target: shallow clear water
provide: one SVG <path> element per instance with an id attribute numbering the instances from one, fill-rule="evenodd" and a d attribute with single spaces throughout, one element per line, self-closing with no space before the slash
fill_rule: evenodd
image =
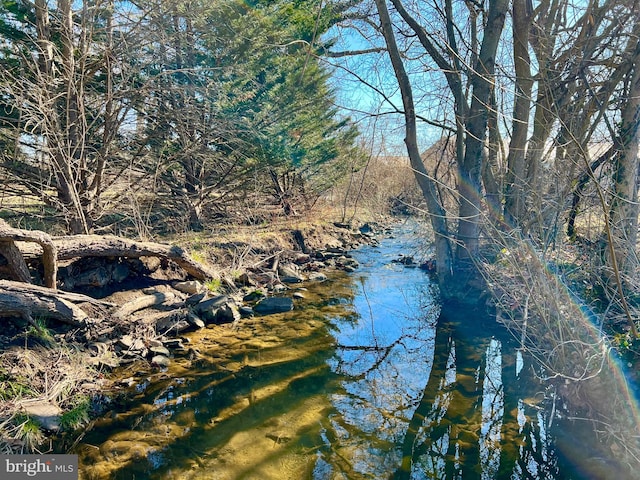
<path id="1" fill-rule="evenodd" d="M 353 254 L 362 265 L 354 275 L 338 274 L 326 283 L 310 285 L 292 313 L 246 319 L 236 331 L 227 325 L 204 330 L 188 335 L 201 354 L 196 360 L 176 359 L 167 372 L 137 371 L 133 368 L 121 374 L 137 378 L 132 398 L 118 403 L 88 431 L 74 450 L 80 455 L 81 479 L 244 479 L 479 478 L 569 478 L 561 472 L 547 430 L 547 409 L 542 407 L 543 387 L 532 378 L 530 366 L 485 312 L 459 311 L 442 315 L 426 273 L 393 262 L 399 255 L 418 252 L 414 231 L 401 236 L 384 240 L 379 247 L 364 247 Z"/>

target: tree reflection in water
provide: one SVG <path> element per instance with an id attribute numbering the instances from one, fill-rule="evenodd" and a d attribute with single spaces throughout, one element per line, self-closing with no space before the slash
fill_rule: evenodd
<path id="1" fill-rule="evenodd" d="M 472 478 L 491 479 L 558 478 L 556 460 L 544 427 L 545 413 L 529 390 L 538 386 L 533 378 L 525 378 L 524 359 L 507 338 L 501 340 L 490 333 L 491 319 L 468 312 L 455 319 L 440 316 L 436 336 L 423 333 L 427 329 L 423 318 L 421 334 L 418 325 L 414 331 L 409 320 L 394 338 L 388 330 L 376 336 L 375 344 L 362 332 L 337 338 L 343 343 L 333 369 L 346 377 L 342 392 L 334 394 L 332 399 L 336 412 L 325 427 L 324 437 L 326 444 L 317 463 L 314 478 L 334 478 L 338 471 L 348 478 L 383 478 L 410 479 L 433 478 Z M 359 338 L 359 346 L 343 345 L 354 336 Z M 419 380 L 428 378 L 428 382 L 421 390 L 416 388 Z"/>
<path id="2" fill-rule="evenodd" d="M 442 315 L 426 274 L 392 261 L 407 248 L 406 238 L 382 241 L 379 249 L 363 248 L 354 254 L 361 265 L 357 278 L 339 276 L 327 283 L 311 286 L 293 312 L 244 320 L 239 330 L 208 329 L 192 334 L 202 351 L 198 360 L 176 359 L 169 372 L 142 376 L 133 400 L 98 420 L 75 450 L 80 454 L 81 478 L 102 479 L 300 479 L 468 478 L 489 479 L 561 478 L 545 429 L 545 412 L 539 405 L 542 396 L 526 392 L 541 390 L 524 358 L 485 313 L 451 308 Z"/>

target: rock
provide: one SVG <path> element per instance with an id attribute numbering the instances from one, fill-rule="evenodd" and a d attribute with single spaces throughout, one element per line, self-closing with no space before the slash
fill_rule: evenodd
<path id="1" fill-rule="evenodd" d="M 93 382 L 85 382 L 80 385 L 81 390 L 92 391 L 98 391 L 101 389 L 101 385 L 97 383 Z"/>
<path id="2" fill-rule="evenodd" d="M 171 338 L 173 339 L 168 339 L 164 341 L 163 340 L 163 345 L 167 348 L 169 349 L 173 349 L 184 348 L 183 342 L 181 339 L 177 338 Z"/>
<path id="3" fill-rule="evenodd" d="M 204 328 L 206 324 L 203 320 L 193 313 L 189 312 L 185 317 L 187 322 L 191 325 L 199 329 Z"/>
<path id="4" fill-rule="evenodd" d="M 112 276 L 112 281 L 116 283 L 120 283 L 128 277 L 130 273 L 130 269 L 127 264 L 119 262 L 115 265 L 113 269 Z"/>
<path id="5" fill-rule="evenodd" d="M 291 263 L 282 265 L 278 269 L 278 273 L 282 282 L 287 283 L 299 283 L 304 281 L 304 276 L 301 274 L 297 265 Z"/>
<path id="6" fill-rule="evenodd" d="M 339 251 L 331 251 L 327 250 L 319 251 L 316 254 L 317 258 L 319 258 L 323 260 L 327 260 L 331 259 L 336 258 L 344 254 L 344 252 L 341 248 Z"/>
<path id="7" fill-rule="evenodd" d="M 123 387 L 128 388 L 132 387 L 137 384 L 137 382 L 135 378 L 131 377 L 127 377 L 127 378 L 122 379 L 117 382 L 118 385 Z"/>
<path id="8" fill-rule="evenodd" d="M 294 307 L 292 298 L 286 297 L 269 297 L 262 300 L 255 305 L 254 310 L 258 313 L 265 315 L 270 314 L 286 312 L 293 310 Z"/>
<path id="9" fill-rule="evenodd" d="M 194 311 L 206 322 L 215 322 L 216 320 L 219 309 L 221 308 L 230 301 L 229 297 L 222 295 L 221 296 L 217 296 L 205 301 L 201 302 L 195 306 Z"/>
<path id="10" fill-rule="evenodd" d="M 309 254 L 305 253 L 299 253 L 301 254 L 297 254 L 293 260 L 296 265 L 303 265 L 308 263 L 311 261 L 311 257 Z"/>
<path id="11" fill-rule="evenodd" d="M 157 332 L 162 334 L 173 335 L 180 333 L 190 328 L 191 324 L 180 316 L 178 315 L 175 315 L 167 317 L 158 320 L 155 327 Z"/>
<path id="12" fill-rule="evenodd" d="M 321 282 L 325 281 L 328 279 L 327 275 L 321 272 L 313 272 L 308 276 L 308 280 L 310 281 Z"/>
<path id="13" fill-rule="evenodd" d="M 417 267 L 417 264 L 413 256 L 407 255 L 403 255 L 401 254 L 398 259 L 393 260 L 394 263 L 398 263 L 404 265 L 408 267 Z"/>
<path id="14" fill-rule="evenodd" d="M 327 268 L 328 266 L 326 262 L 316 260 L 312 262 L 311 262 L 305 266 L 305 270 L 307 271 L 311 271 L 312 272 L 321 270 Z"/>
<path id="15" fill-rule="evenodd" d="M 250 307 L 245 306 L 241 306 L 239 309 L 239 311 L 241 315 L 243 318 L 250 317 L 254 316 L 254 310 Z"/>
<path id="16" fill-rule="evenodd" d="M 371 225 L 368 223 L 366 223 L 359 227 L 359 229 L 360 233 L 367 234 L 373 233 L 373 229 Z"/>
<path id="17" fill-rule="evenodd" d="M 125 349 L 131 348 L 131 347 L 133 343 L 133 337 L 130 335 L 124 335 L 117 341 L 117 345 L 122 348 L 127 348 Z"/>
<path id="18" fill-rule="evenodd" d="M 170 352 L 168 348 L 162 345 L 158 346 L 153 346 L 149 349 L 151 353 L 155 356 L 156 355 L 162 355 L 168 357 L 170 356 Z"/>
<path id="19" fill-rule="evenodd" d="M 80 287 L 102 287 L 108 285 L 111 279 L 109 271 L 103 267 L 98 267 L 93 270 L 83 272 L 75 275 L 66 282 L 65 283 L 65 287 L 69 290 Z"/>
<path id="20" fill-rule="evenodd" d="M 140 352 L 146 350 L 146 346 L 143 340 L 138 338 L 134 339 L 131 335 L 124 335 L 117 341 L 116 345 L 123 350 L 129 351 Z"/>
<path id="21" fill-rule="evenodd" d="M 163 355 L 156 355 L 151 359 L 151 363 L 156 366 L 161 367 L 168 367 L 170 363 L 170 359 L 167 357 Z"/>
<path id="22" fill-rule="evenodd" d="M 31 417 L 46 430 L 51 431 L 58 431 L 60 427 L 60 419 L 63 412 L 59 407 L 46 401 L 38 401 L 21 406 L 26 414 Z"/>
<path id="23" fill-rule="evenodd" d="M 273 285 L 272 289 L 273 291 L 278 293 L 283 292 L 287 290 L 287 287 L 284 285 L 280 283 Z"/>
<path id="24" fill-rule="evenodd" d="M 244 272 L 237 276 L 238 277 L 234 280 L 236 284 L 242 286 L 250 286 L 254 287 L 257 285 L 255 281 L 251 278 L 247 272 Z"/>
<path id="25" fill-rule="evenodd" d="M 120 358 L 119 360 L 116 355 L 112 353 L 111 355 L 104 355 L 92 360 L 92 364 L 94 364 L 102 368 L 118 368 L 121 364 Z"/>
<path id="26" fill-rule="evenodd" d="M 340 222 L 333 222 L 334 226 L 341 229 L 351 229 L 351 225 L 350 223 Z"/>
<path id="27" fill-rule="evenodd" d="M 294 255 L 293 262 L 297 265 L 305 265 L 311 261 L 311 257 L 312 256 L 307 253 L 298 253 Z"/>
<path id="28" fill-rule="evenodd" d="M 188 281 L 178 282 L 173 284 L 173 288 L 181 292 L 192 295 L 204 291 L 204 286 L 199 282 L 194 280 L 192 281 Z"/>
<path id="29" fill-rule="evenodd" d="M 218 310 L 216 320 L 220 323 L 229 323 L 234 322 L 240 320 L 241 315 L 236 305 L 231 301 L 224 305 Z"/>
<path id="30" fill-rule="evenodd" d="M 430 273 L 435 273 L 437 269 L 436 260 L 434 259 L 430 259 L 421 264 L 420 267 L 421 269 L 425 270 Z"/>
<path id="31" fill-rule="evenodd" d="M 96 342 L 89 343 L 88 348 L 94 356 L 100 356 L 106 354 L 110 349 L 110 344 L 106 342 L 96 341 Z"/>
<path id="32" fill-rule="evenodd" d="M 305 295 L 301 292 L 294 292 L 293 294 L 293 298 L 300 299 L 304 299 L 305 297 Z"/>
<path id="33" fill-rule="evenodd" d="M 189 296 L 185 301 L 185 305 L 190 306 L 196 305 L 197 304 L 204 300 L 205 296 L 206 296 L 206 292 L 202 292 Z"/>
<path id="34" fill-rule="evenodd" d="M 355 259 L 342 255 L 336 259 L 336 266 L 342 268 L 346 272 L 350 273 L 356 271 L 359 265 Z"/>
<path id="35" fill-rule="evenodd" d="M 148 342 L 148 344 L 150 348 L 157 347 L 161 347 L 163 346 L 163 342 L 159 340 L 155 339 L 149 339 Z"/>
<path id="36" fill-rule="evenodd" d="M 265 297 L 265 295 L 262 291 L 258 290 L 254 290 L 248 294 L 243 297 L 243 301 L 248 302 L 259 300 Z"/>
<path id="37" fill-rule="evenodd" d="M 145 295 L 154 295 L 164 293 L 156 287 L 147 287 L 142 289 L 142 293 Z"/>
<path id="38" fill-rule="evenodd" d="M 160 258 L 156 257 L 141 257 L 140 259 L 145 268 L 150 272 L 154 272 L 160 268 L 162 264 L 162 262 Z"/>

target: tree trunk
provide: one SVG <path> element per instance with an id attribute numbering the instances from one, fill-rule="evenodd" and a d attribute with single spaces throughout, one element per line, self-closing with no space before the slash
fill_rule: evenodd
<path id="1" fill-rule="evenodd" d="M 387 47 L 388 52 L 401 93 L 404 108 L 405 126 L 405 142 L 411 166 L 426 201 L 432 227 L 435 235 L 436 255 L 436 268 L 439 284 L 443 287 L 453 284 L 452 251 L 449 241 L 449 234 L 446 222 L 446 213 L 437 196 L 435 182 L 428 174 L 419 152 L 417 139 L 415 105 L 410 81 L 403 64 L 394 35 L 392 24 L 386 4 L 384 0 L 374 0 L 380 19 L 382 31 Z M 448 289 L 443 288 L 443 293 Z"/>
<path id="2" fill-rule="evenodd" d="M 138 311 L 152 306 L 159 305 L 168 301 L 175 299 L 175 294 L 170 292 L 166 293 L 158 292 L 150 294 L 146 294 L 126 303 L 114 312 L 114 316 L 118 317 L 122 319 L 126 319 L 134 313 Z"/>
<path id="3" fill-rule="evenodd" d="M 52 318 L 76 326 L 81 326 L 87 318 L 87 314 L 71 302 L 78 301 L 96 302 L 92 299 L 82 295 L 56 291 L 43 287 L 4 280 L 0 280 L 0 311 L 3 316 L 17 316 L 32 322 L 34 317 L 41 317 Z"/>
<path id="4" fill-rule="evenodd" d="M 180 247 L 150 242 L 140 242 L 114 236 L 82 235 L 75 236 L 53 237 L 53 243 L 57 251 L 57 259 L 66 260 L 84 257 L 123 257 L 128 258 L 155 257 L 173 261 L 190 275 L 199 280 L 205 280 L 215 277 L 215 272 L 208 267 L 200 264 L 194 260 Z M 22 250 L 26 254 L 35 254 L 38 252 L 30 251 L 27 247 Z"/>
<path id="5" fill-rule="evenodd" d="M 509 225 L 517 226 L 524 216 L 526 192 L 525 187 L 526 176 L 525 149 L 527 141 L 532 95 L 533 80 L 531 76 L 529 49 L 529 33 L 532 21 L 532 13 L 529 9 L 530 3 L 526 0 L 513 0 L 513 47 L 515 74 L 515 98 L 512 133 L 510 141 L 507 163 L 505 202 L 505 219 Z"/>
<path id="6" fill-rule="evenodd" d="M 620 154 L 614 160 L 614 193 L 610 215 L 615 257 L 607 260 L 614 271 L 617 259 L 617 268 L 620 272 L 632 278 L 636 273 L 638 262 L 636 250 L 639 211 L 638 204 L 638 175 L 639 163 L 638 159 L 639 147 L 640 103 L 640 66 L 638 62 L 640 58 L 640 42 L 634 58 L 633 68 L 630 77 L 626 102 L 622 110 L 622 118 L 620 138 Z"/>
<path id="7" fill-rule="evenodd" d="M 463 161 L 458 165 L 458 185 L 460 196 L 459 221 L 457 234 L 458 244 L 456 251 L 456 258 L 458 262 L 466 263 L 478 254 L 480 224 L 482 205 L 481 183 L 483 152 L 487 131 L 488 113 L 494 82 L 495 60 L 498 45 L 501 35 L 509 2 L 505 0 L 491 0 L 489 8 L 488 16 L 478 60 L 472 80 L 472 101 L 466 124 L 465 153 Z"/>
<path id="8" fill-rule="evenodd" d="M 9 273 L 13 279 L 20 282 L 31 283 L 31 276 L 27 265 L 23 257 L 21 252 L 13 240 L 0 240 L 0 256 L 3 256 L 7 261 Z"/>

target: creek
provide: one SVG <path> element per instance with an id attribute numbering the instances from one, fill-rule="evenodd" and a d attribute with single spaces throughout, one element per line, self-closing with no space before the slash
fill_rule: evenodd
<path id="1" fill-rule="evenodd" d="M 118 373 L 135 379 L 126 400 L 113 400 L 109 413 L 98 419 L 74 447 L 80 458 L 80 479 L 254 479 L 477 478 L 548 479 L 573 478 L 552 443 L 549 397 L 532 373 L 532 365 L 486 311 L 456 310 L 442 314 L 434 288 L 425 272 L 395 261 L 402 255 L 420 255 L 420 233 L 407 224 L 398 236 L 382 240 L 378 247 L 365 246 L 352 253 L 361 265 L 354 274 L 336 273 L 325 282 L 304 285 L 293 312 L 243 319 L 237 327 L 229 325 L 209 327 L 187 335 L 195 351 L 193 357 L 176 358 L 166 371 L 150 371 L 137 366 Z"/>

